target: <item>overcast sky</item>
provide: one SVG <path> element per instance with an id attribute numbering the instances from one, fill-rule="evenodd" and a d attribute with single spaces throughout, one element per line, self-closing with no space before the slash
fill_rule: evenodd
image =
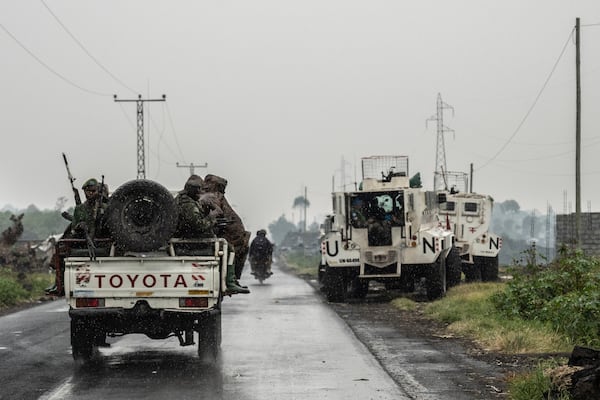
<path id="1" fill-rule="evenodd" d="M 375 155 L 408 155 L 411 175 L 420 171 L 425 188 L 432 189 L 436 157 L 436 123 L 425 121 L 436 114 L 437 93 L 453 109 L 444 112 L 444 125 L 454 131 L 444 134 L 447 169 L 469 173 L 469 164 L 474 163 L 474 191 L 491 195 L 498 201 L 516 199 L 522 207 L 545 213 L 548 203 L 558 212 L 575 208 L 575 20 L 581 17 L 582 127 L 582 210 L 600 210 L 600 0 L 585 0 L 420 1 L 347 0 L 212 0 L 168 1 L 146 0 L 8 0 L 0 2 L 0 89 L 0 127 L 3 135 L 0 162 L 0 206 L 52 208 L 61 195 L 73 199 L 60 153 L 66 152 L 78 187 L 88 178 L 104 176 L 112 191 L 137 175 L 136 103 L 114 103 L 113 93 L 124 99 L 168 97 L 165 103 L 146 103 L 146 176 L 174 190 L 182 188 L 190 169 L 175 166 L 208 163 L 208 168 L 196 168 L 198 174 L 212 173 L 229 179 L 228 196 L 252 232 L 283 215 L 298 222 L 299 214 L 290 207 L 306 186 L 309 202 L 308 221 L 321 220 L 330 210 L 332 183 L 340 185 L 342 158 L 348 183 L 360 178 L 360 157 Z"/>

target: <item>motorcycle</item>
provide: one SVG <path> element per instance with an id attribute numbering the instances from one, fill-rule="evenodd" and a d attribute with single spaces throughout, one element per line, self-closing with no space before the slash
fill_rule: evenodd
<path id="1" fill-rule="evenodd" d="M 261 260 L 251 259 L 250 262 L 252 271 L 251 273 L 261 284 L 273 274 L 270 270 L 271 260 Z"/>

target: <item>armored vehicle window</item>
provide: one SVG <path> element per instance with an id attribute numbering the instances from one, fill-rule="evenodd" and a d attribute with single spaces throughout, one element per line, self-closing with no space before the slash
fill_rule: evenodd
<path id="1" fill-rule="evenodd" d="M 464 211 L 467 212 L 477 212 L 478 210 L 478 204 L 473 202 L 466 202 L 464 205 Z"/>
<path id="2" fill-rule="evenodd" d="M 444 211 L 455 211 L 455 202 L 451 201 L 448 201 L 445 203 L 440 204 L 440 209 Z"/>
<path id="3" fill-rule="evenodd" d="M 350 200 L 350 223 L 355 228 L 366 228 L 370 224 L 378 222 L 388 222 L 392 226 L 404 226 L 404 199 L 403 192 L 393 192 L 370 192 L 353 195 Z"/>

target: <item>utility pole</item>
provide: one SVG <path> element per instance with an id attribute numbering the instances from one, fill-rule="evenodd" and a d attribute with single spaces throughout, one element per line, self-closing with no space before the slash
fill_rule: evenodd
<path id="1" fill-rule="evenodd" d="M 145 179 L 145 164 L 144 141 L 144 132 L 143 103 L 147 102 L 166 101 L 166 95 L 163 94 L 161 99 L 142 99 L 142 95 L 138 95 L 138 99 L 117 99 L 117 95 L 115 93 L 114 98 L 115 102 L 137 102 L 137 179 Z"/>
<path id="2" fill-rule="evenodd" d="M 473 171 L 474 173 L 473 167 L 473 163 L 470 163 L 470 177 L 469 182 L 470 186 L 469 189 L 469 193 L 473 193 Z"/>
<path id="3" fill-rule="evenodd" d="M 581 178 L 581 88 L 580 65 L 580 19 L 576 17 L 576 25 L 575 29 L 576 33 L 576 217 L 576 247 L 581 248 Z"/>
<path id="4" fill-rule="evenodd" d="M 426 126 L 428 121 L 437 121 L 436 161 L 436 165 L 434 175 L 434 191 L 448 189 L 445 184 L 447 172 L 446 161 L 444 137 L 444 132 L 455 132 L 443 125 L 443 109 L 452 109 L 453 114 L 454 116 L 454 111 L 453 107 L 443 102 L 440 93 L 438 93 L 437 100 L 437 112 L 435 116 L 433 116 L 426 120 Z"/>
<path id="5" fill-rule="evenodd" d="M 190 175 L 194 175 L 195 168 L 207 168 L 207 164 L 208 165 L 205 161 L 204 165 L 195 165 L 192 163 L 191 163 L 188 165 L 180 165 L 177 161 L 176 165 L 177 167 L 184 168 L 189 168 L 190 170 Z"/>
<path id="6" fill-rule="evenodd" d="M 307 217 L 307 188 L 305 185 L 304 196 L 304 217 L 303 232 L 306 233 L 306 229 L 307 221 L 306 223 Z"/>

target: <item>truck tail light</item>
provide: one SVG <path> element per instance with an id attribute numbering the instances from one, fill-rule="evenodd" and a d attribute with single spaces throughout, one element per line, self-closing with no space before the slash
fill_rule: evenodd
<path id="1" fill-rule="evenodd" d="M 76 298 L 76 307 L 104 307 L 105 305 L 105 299 L 101 298 Z"/>
<path id="2" fill-rule="evenodd" d="M 183 308 L 186 307 L 200 308 L 204 308 L 208 307 L 208 298 L 204 297 L 190 297 L 188 298 L 180 298 L 179 301 L 179 306 Z"/>

